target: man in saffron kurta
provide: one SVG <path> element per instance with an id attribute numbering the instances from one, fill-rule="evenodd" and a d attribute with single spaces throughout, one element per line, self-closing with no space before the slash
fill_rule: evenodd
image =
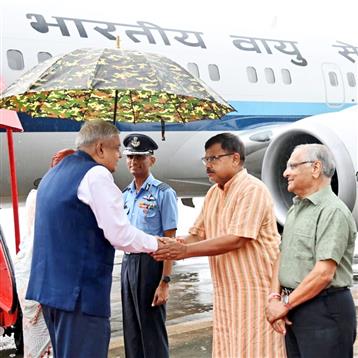
<path id="1" fill-rule="evenodd" d="M 171 243 L 154 255 L 158 259 L 177 259 L 196 256 L 211 256 L 209 259 L 214 289 L 213 346 L 213 357 L 231 358 L 236 357 L 244 358 L 261 357 L 285 357 L 283 339 L 266 322 L 264 309 L 269 294 L 273 263 L 278 255 L 279 236 L 277 230 L 272 200 L 268 191 L 262 182 L 247 173 L 243 167 L 244 159 L 244 148 L 242 143 L 234 134 L 222 133 L 208 140 L 205 146 L 206 155 L 203 159 L 209 178 L 216 183 L 207 193 L 202 210 L 185 242 Z"/>

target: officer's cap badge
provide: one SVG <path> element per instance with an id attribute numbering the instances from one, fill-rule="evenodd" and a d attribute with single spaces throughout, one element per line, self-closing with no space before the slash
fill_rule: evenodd
<path id="1" fill-rule="evenodd" d="M 133 139 L 131 141 L 131 146 L 135 148 L 139 147 L 141 143 L 140 142 L 138 139 L 138 137 L 133 137 Z"/>

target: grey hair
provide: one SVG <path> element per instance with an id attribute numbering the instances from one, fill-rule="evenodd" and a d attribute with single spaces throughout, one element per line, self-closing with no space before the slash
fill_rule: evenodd
<path id="1" fill-rule="evenodd" d="M 305 151 L 306 161 L 320 161 L 322 164 L 322 174 L 330 179 L 333 176 L 336 168 L 336 165 L 332 154 L 330 150 L 325 145 L 319 144 L 302 144 L 304 145 L 299 145 L 295 147 L 294 151 L 297 149 L 302 149 Z"/>
<path id="2" fill-rule="evenodd" d="M 92 120 L 94 121 L 89 121 L 84 124 L 79 131 L 75 140 L 75 145 L 76 149 L 80 149 L 81 147 L 85 147 L 90 145 L 98 141 L 98 140 L 102 140 L 111 139 L 111 137 L 119 135 L 119 130 L 111 123 L 107 121 L 101 120 Z"/>

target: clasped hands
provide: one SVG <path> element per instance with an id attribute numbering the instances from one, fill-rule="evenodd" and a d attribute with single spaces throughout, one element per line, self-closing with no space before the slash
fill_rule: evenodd
<path id="1" fill-rule="evenodd" d="M 158 242 L 158 247 L 157 251 L 153 252 L 151 255 L 154 259 L 158 261 L 169 260 L 175 260 L 182 259 L 186 257 L 187 247 L 184 243 L 184 237 L 169 238 L 165 237 L 161 237 L 157 238 Z"/>
<path id="2" fill-rule="evenodd" d="M 277 332 L 284 335 L 286 334 L 286 325 L 290 325 L 293 323 L 287 319 L 288 308 L 285 305 L 282 301 L 274 299 L 267 303 L 266 310 L 265 309 L 266 317 L 267 321 L 271 324 L 272 328 Z"/>

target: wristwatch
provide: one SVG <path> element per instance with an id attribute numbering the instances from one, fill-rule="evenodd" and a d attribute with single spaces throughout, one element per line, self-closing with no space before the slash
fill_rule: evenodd
<path id="1" fill-rule="evenodd" d="M 168 283 L 172 280 L 171 279 L 170 276 L 167 276 L 163 275 L 161 279 L 163 282 Z"/>

